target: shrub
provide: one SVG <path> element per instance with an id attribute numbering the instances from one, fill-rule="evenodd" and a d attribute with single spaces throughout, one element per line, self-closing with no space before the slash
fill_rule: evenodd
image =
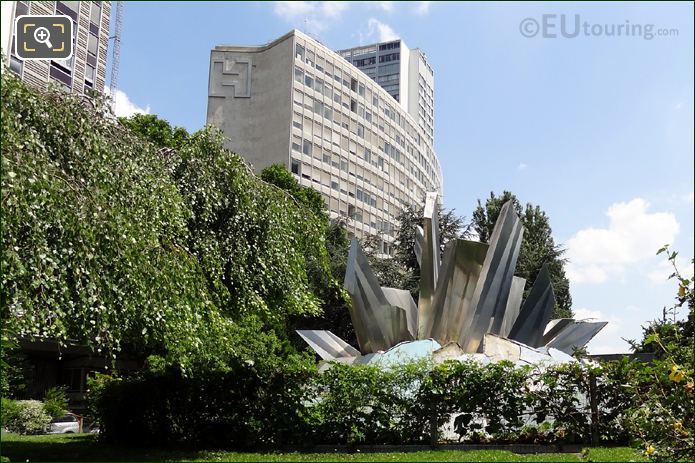
<path id="1" fill-rule="evenodd" d="M 98 418 L 101 437 L 110 442 L 156 445 L 175 443 L 202 446 L 230 446 L 239 448 L 302 443 L 308 430 L 303 413 L 304 385 L 309 384 L 316 371 L 313 363 L 301 358 L 290 358 L 282 368 L 263 369 L 253 362 L 239 362 L 225 372 L 217 371 L 191 377 L 184 375 L 181 370 L 171 366 L 146 371 L 132 378 L 121 379 L 100 375 L 89 383 L 90 406 Z"/>
<path id="2" fill-rule="evenodd" d="M 53 418 L 58 418 L 63 416 L 66 414 L 68 405 L 68 400 L 66 395 L 65 388 L 55 387 L 47 390 L 45 395 L 44 402 L 45 411 Z"/>
<path id="3" fill-rule="evenodd" d="M 0 416 L 2 427 L 6 427 L 9 420 L 14 420 L 17 415 L 17 405 L 15 400 L 5 398 L 1 398 L 1 405 Z"/>
<path id="4" fill-rule="evenodd" d="M 51 422 L 51 417 L 46 411 L 44 405 L 41 401 L 33 400 L 19 400 L 14 402 L 6 416 L 3 411 L 3 424 L 9 431 L 21 434 L 36 434 L 44 432 Z M 3 410 L 5 407 L 5 401 L 3 401 Z"/>

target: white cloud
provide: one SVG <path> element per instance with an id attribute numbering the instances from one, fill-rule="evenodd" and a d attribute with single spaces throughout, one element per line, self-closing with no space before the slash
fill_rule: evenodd
<path id="1" fill-rule="evenodd" d="M 304 32 L 311 33 L 318 33 L 323 31 L 329 26 L 331 21 L 337 20 L 350 6 L 349 2 L 331 1 L 327 2 L 311 1 L 277 1 L 274 6 L 274 13 L 284 19 L 295 27 L 300 27 L 307 30 Z"/>
<path id="2" fill-rule="evenodd" d="M 527 169 L 528 165 L 524 163 L 521 163 L 517 166 L 517 170 L 521 171 Z"/>
<path id="3" fill-rule="evenodd" d="M 399 35 L 388 25 L 374 18 L 370 18 L 368 21 L 368 30 L 366 35 L 360 34 L 361 41 L 367 39 L 369 39 L 376 35 L 377 41 L 382 42 L 394 40 L 398 39 Z"/>
<path id="4" fill-rule="evenodd" d="M 672 263 L 664 258 L 647 273 L 647 278 L 654 284 L 675 284 L 675 280 L 669 278 L 669 276 L 673 274 L 675 270 Z M 677 256 L 676 259 L 676 266 L 682 277 L 692 279 L 694 273 L 693 264 L 683 257 Z"/>
<path id="5" fill-rule="evenodd" d="M 140 107 L 130 100 L 127 94 L 121 90 L 116 89 L 113 96 L 113 108 L 114 112 L 117 117 L 129 117 L 137 113 L 146 114 L 150 114 L 150 108 L 148 104 L 144 109 Z M 110 96 L 109 88 L 107 86 L 106 91 L 107 96 Z"/>
<path id="6" fill-rule="evenodd" d="M 416 4 L 414 12 L 418 15 L 424 15 L 428 14 L 432 1 L 420 1 L 419 2 L 415 2 Z"/>
<path id="7" fill-rule="evenodd" d="M 654 260 L 656 251 L 666 243 L 672 243 L 680 228 L 674 214 L 667 212 L 648 213 L 649 203 L 643 199 L 637 198 L 625 203 L 616 203 L 610 206 L 606 214 L 609 219 L 608 228 L 588 228 L 578 231 L 567 243 L 567 256 L 570 261 L 566 268 L 571 283 L 602 283 L 615 276 L 621 277 L 627 266 Z"/>

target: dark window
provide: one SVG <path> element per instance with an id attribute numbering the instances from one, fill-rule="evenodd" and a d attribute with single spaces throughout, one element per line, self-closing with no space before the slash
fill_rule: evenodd
<path id="1" fill-rule="evenodd" d="M 351 90 L 356 92 L 357 91 L 357 87 L 358 83 L 356 79 L 352 78 L 350 84 L 350 86 Z"/>
<path id="2" fill-rule="evenodd" d="M 50 77 L 59 81 L 65 84 L 66 86 L 71 87 L 72 83 L 72 78 L 69 74 L 62 70 L 53 62 L 51 62 L 50 69 Z"/>
<path id="3" fill-rule="evenodd" d="M 302 149 L 303 154 L 310 155 L 312 154 L 312 144 L 310 141 L 306 140 L 304 140 L 303 145 L 303 151 Z"/>
<path id="4" fill-rule="evenodd" d="M 29 13 L 29 9 L 28 2 L 24 2 L 18 1 L 16 5 L 15 12 L 15 16 L 26 15 Z"/>
<path id="5" fill-rule="evenodd" d="M 86 379 L 83 375 L 83 370 L 80 368 L 67 368 L 62 370 L 62 385 L 67 386 L 67 392 L 80 392 L 84 390 L 86 385 Z"/>
<path id="6" fill-rule="evenodd" d="M 400 58 L 400 53 L 394 53 L 390 54 L 382 55 L 378 58 L 380 63 L 393 61 L 401 59 Z"/>
<path id="7" fill-rule="evenodd" d="M 79 10 L 79 1 L 70 1 L 62 2 L 58 1 L 60 2 L 56 2 L 56 12 L 66 15 L 70 17 L 74 20 L 77 21 L 78 14 Z"/>
<path id="8" fill-rule="evenodd" d="M 298 161 L 294 160 L 292 160 L 291 165 L 291 172 L 294 174 L 299 175 L 300 169 L 300 165 Z"/>
<path id="9" fill-rule="evenodd" d="M 384 44 L 379 45 L 379 50 L 381 51 L 385 50 L 398 49 L 400 48 L 400 42 L 396 41 L 398 42 L 395 42 Z"/>

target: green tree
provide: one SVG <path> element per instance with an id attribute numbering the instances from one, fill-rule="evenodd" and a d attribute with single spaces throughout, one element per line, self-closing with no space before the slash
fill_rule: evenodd
<path id="1" fill-rule="evenodd" d="M 123 117 L 118 118 L 119 123 L 133 132 L 138 134 L 151 142 L 159 148 L 170 148 L 177 149 L 182 147 L 190 138 L 190 134 L 182 127 L 172 127 L 169 122 L 153 114 L 143 114 L 137 113 L 127 118 Z"/>
<path id="2" fill-rule="evenodd" d="M 569 282 L 565 274 L 564 266 L 567 261 L 563 256 L 565 251 L 561 246 L 555 243 L 547 214 L 538 206 L 528 203 L 524 208 L 514 194 L 505 190 L 502 195 L 498 196 L 491 192 L 489 197 L 484 204 L 478 199 L 478 205 L 473 213 L 472 225 L 481 242 L 488 242 L 502 207 L 506 202 L 511 200 L 515 211 L 519 215 L 525 230 L 516 268 L 516 275 L 526 279 L 524 298 L 527 296 L 543 264 L 548 264 L 556 299 L 556 303 L 553 318 L 572 317 L 572 302 L 569 290 Z"/>
<path id="3" fill-rule="evenodd" d="M 90 109 L 78 98 L 53 90 L 44 95 L 28 88 L 10 73 L 2 72 L 2 247 L 1 315 L 4 329 L 18 337 L 51 338 L 65 344 L 69 339 L 92 347 L 97 354 L 114 357 L 127 352 L 140 356 L 158 354 L 188 374 L 206 369 L 226 369 L 231 360 L 253 360 L 256 364 L 277 362 L 297 353 L 288 342 L 287 325 L 289 318 L 320 314 L 322 301 L 314 280 L 316 274 L 328 280 L 322 287 L 333 285 L 325 243 L 325 222 L 286 192 L 257 178 L 239 156 L 223 148 L 223 135 L 215 128 L 206 128 L 174 143 L 163 134 L 156 144 L 124 124 L 104 117 L 104 103 L 97 100 Z M 178 146 L 162 152 L 159 146 Z"/>
<path id="4" fill-rule="evenodd" d="M 274 185 L 290 194 L 297 201 L 309 209 L 316 215 L 319 220 L 323 220 L 326 224 L 328 221 L 328 216 L 324 200 L 320 193 L 312 188 L 304 187 L 300 184 L 291 172 L 283 164 L 274 164 L 262 170 L 260 174 L 260 178 L 267 183 Z"/>
<path id="5" fill-rule="evenodd" d="M 416 300 L 419 290 L 420 271 L 414 249 L 416 232 L 416 226 L 422 226 L 422 220 L 424 206 L 418 207 L 410 205 L 403 209 L 396 219 L 397 223 L 393 257 L 384 258 L 380 256 L 381 237 L 377 235 L 368 236 L 363 241 L 363 246 L 371 266 L 380 282 L 384 286 L 406 289 L 410 290 Z M 469 237 L 469 226 L 466 222 L 465 217 L 458 216 L 453 209 L 448 210 L 438 205 L 438 216 L 440 243 L 440 250 L 443 255 L 445 245 L 452 239 L 465 239 Z"/>
<path id="6" fill-rule="evenodd" d="M 342 288 L 342 282 L 345 275 L 349 242 L 345 220 L 329 220 L 324 200 L 320 193 L 311 188 L 302 186 L 292 174 L 284 165 L 277 164 L 265 168 L 260 175 L 261 179 L 289 193 L 296 201 L 304 206 L 325 224 L 324 237 L 325 250 L 328 254 L 330 263 L 330 278 L 326 278 L 320 271 L 311 273 L 315 291 L 321 298 L 321 313 L 310 317 L 294 317 L 290 325 L 290 329 L 325 329 L 330 331 L 350 343 L 356 345 L 356 338 L 349 314 L 349 297 Z M 304 347 L 304 342 L 295 338 L 296 345 Z"/>

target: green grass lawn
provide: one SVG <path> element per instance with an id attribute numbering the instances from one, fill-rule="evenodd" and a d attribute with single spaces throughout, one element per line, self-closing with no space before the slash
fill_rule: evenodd
<path id="1" fill-rule="evenodd" d="M 139 448 L 105 445 L 98 443 L 95 435 L 60 435 L 20 436 L 12 434 L 3 434 L 1 439 L 0 454 L 14 462 L 65 461 L 231 461 L 239 462 L 254 461 L 414 461 L 420 462 L 435 461 L 508 462 L 514 461 L 545 462 L 614 461 L 648 461 L 641 453 L 633 449 L 624 447 L 610 448 L 589 448 L 588 459 L 584 459 L 578 454 L 569 453 L 557 454 L 516 454 L 506 451 L 489 450 L 475 451 L 434 450 L 430 451 L 382 453 L 248 453 L 221 451 L 203 451 Z"/>

